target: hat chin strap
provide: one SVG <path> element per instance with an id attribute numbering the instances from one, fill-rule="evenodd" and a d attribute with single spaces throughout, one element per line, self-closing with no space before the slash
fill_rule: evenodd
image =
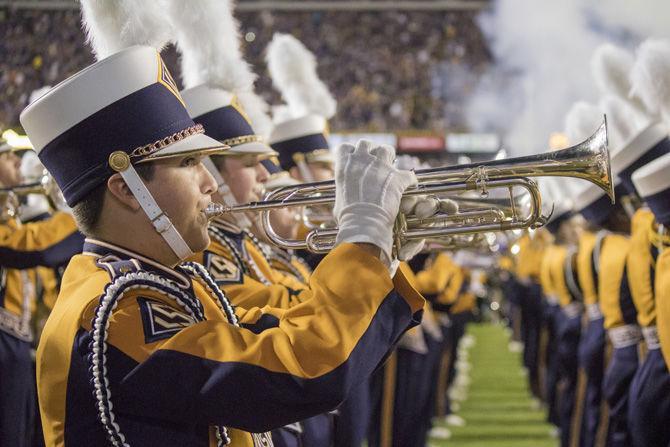
<path id="1" fill-rule="evenodd" d="M 310 183 L 314 182 L 314 181 L 311 170 L 303 158 L 299 160 L 296 160 L 296 165 L 305 183 Z"/>
<path id="2" fill-rule="evenodd" d="M 125 182 L 139 203 L 155 229 L 163 238 L 181 262 L 194 254 L 181 235 L 165 213 L 160 208 L 133 166 L 129 165 L 126 169 L 120 172 Z"/>
<path id="3" fill-rule="evenodd" d="M 233 195 L 229 187 L 225 182 L 220 172 L 216 167 L 210 157 L 208 156 L 203 158 L 202 162 L 210 173 L 214 178 L 218 186 L 217 192 L 222 196 L 226 205 L 232 207 L 238 205 L 237 201 Z M 251 228 L 252 224 L 246 216 L 242 213 L 235 213 L 234 217 L 238 225 L 242 229 L 247 229 Z"/>

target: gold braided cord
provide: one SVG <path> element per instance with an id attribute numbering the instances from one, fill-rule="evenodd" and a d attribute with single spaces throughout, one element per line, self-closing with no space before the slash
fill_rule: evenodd
<path id="1" fill-rule="evenodd" d="M 194 135 L 204 133 L 204 127 L 200 124 L 196 124 L 194 125 L 149 144 L 135 148 L 130 154 L 131 158 L 149 157 L 156 152 L 172 144 Z"/>
<path id="2" fill-rule="evenodd" d="M 263 142 L 263 137 L 256 135 L 245 135 L 226 139 L 221 141 L 224 145 L 233 146 L 255 142 Z"/>

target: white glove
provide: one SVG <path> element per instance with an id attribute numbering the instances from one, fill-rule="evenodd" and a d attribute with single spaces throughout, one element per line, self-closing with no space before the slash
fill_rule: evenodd
<path id="1" fill-rule="evenodd" d="M 448 199 L 441 199 L 431 196 L 407 196 L 402 199 L 400 207 L 400 212 L 407 215 L 412 215 L 417 218 L 424 219 L 432 216 L 440 212 L 447 214 L 454 214 L 458 212 L 458 204 L 452 200 Z M 408 261 L 418 254 L 423 248 L 425 244 L 425 239 L 410 241 L 404 244 L 398 251 L 398 258 L 403 261 Z"/>
<path id="2" fill-rule="evenodd" d="M 335 164 L 336 197 L 334 211 L 339 229 L 336 240 L 336 245 L 343 242 L 373 243 L 383 251 L 382 261 L 390 266 L 393 241 L 393 226 L 398 213 L 402 195 L 405 189 L 417 182 L 416 177 L 412 171 L 404 171 L 394 168 L 392 164 L 395 156 L 395 149 L 386 145 L 375 146 L 372 142 L 361 139 L 355 147 L 349 144 L 342 144 L 337 150 Z"/>

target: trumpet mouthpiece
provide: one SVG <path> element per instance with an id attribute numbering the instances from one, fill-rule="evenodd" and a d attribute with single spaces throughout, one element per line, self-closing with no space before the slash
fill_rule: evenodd
<path id="1" fill-rule="evenodd" d="M 212 202 L 205 208 L 204 213 L 207 219 L 207 220 L 211 220 L 222 215 L 226 212 L 226 207 L 223 205 L 218 203 Z"/>

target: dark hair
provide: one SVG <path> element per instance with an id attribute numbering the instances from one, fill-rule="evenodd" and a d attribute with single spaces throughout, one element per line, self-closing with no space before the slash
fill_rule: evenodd
<path id="1" fill-rule="evenodd" d="M 97 186 L 76 204 L 72 207 L 72 211 L 80 231 L 86 236 L 91 237 L 95 237 L 99 219 L 103 209 L 105 196 L 107 189 L 106 181 Z M 148 181 L 152 180 L 154 173 L 154 163 L 142 163 L 144 164 L 133 165 L 141 178 Z"/>

